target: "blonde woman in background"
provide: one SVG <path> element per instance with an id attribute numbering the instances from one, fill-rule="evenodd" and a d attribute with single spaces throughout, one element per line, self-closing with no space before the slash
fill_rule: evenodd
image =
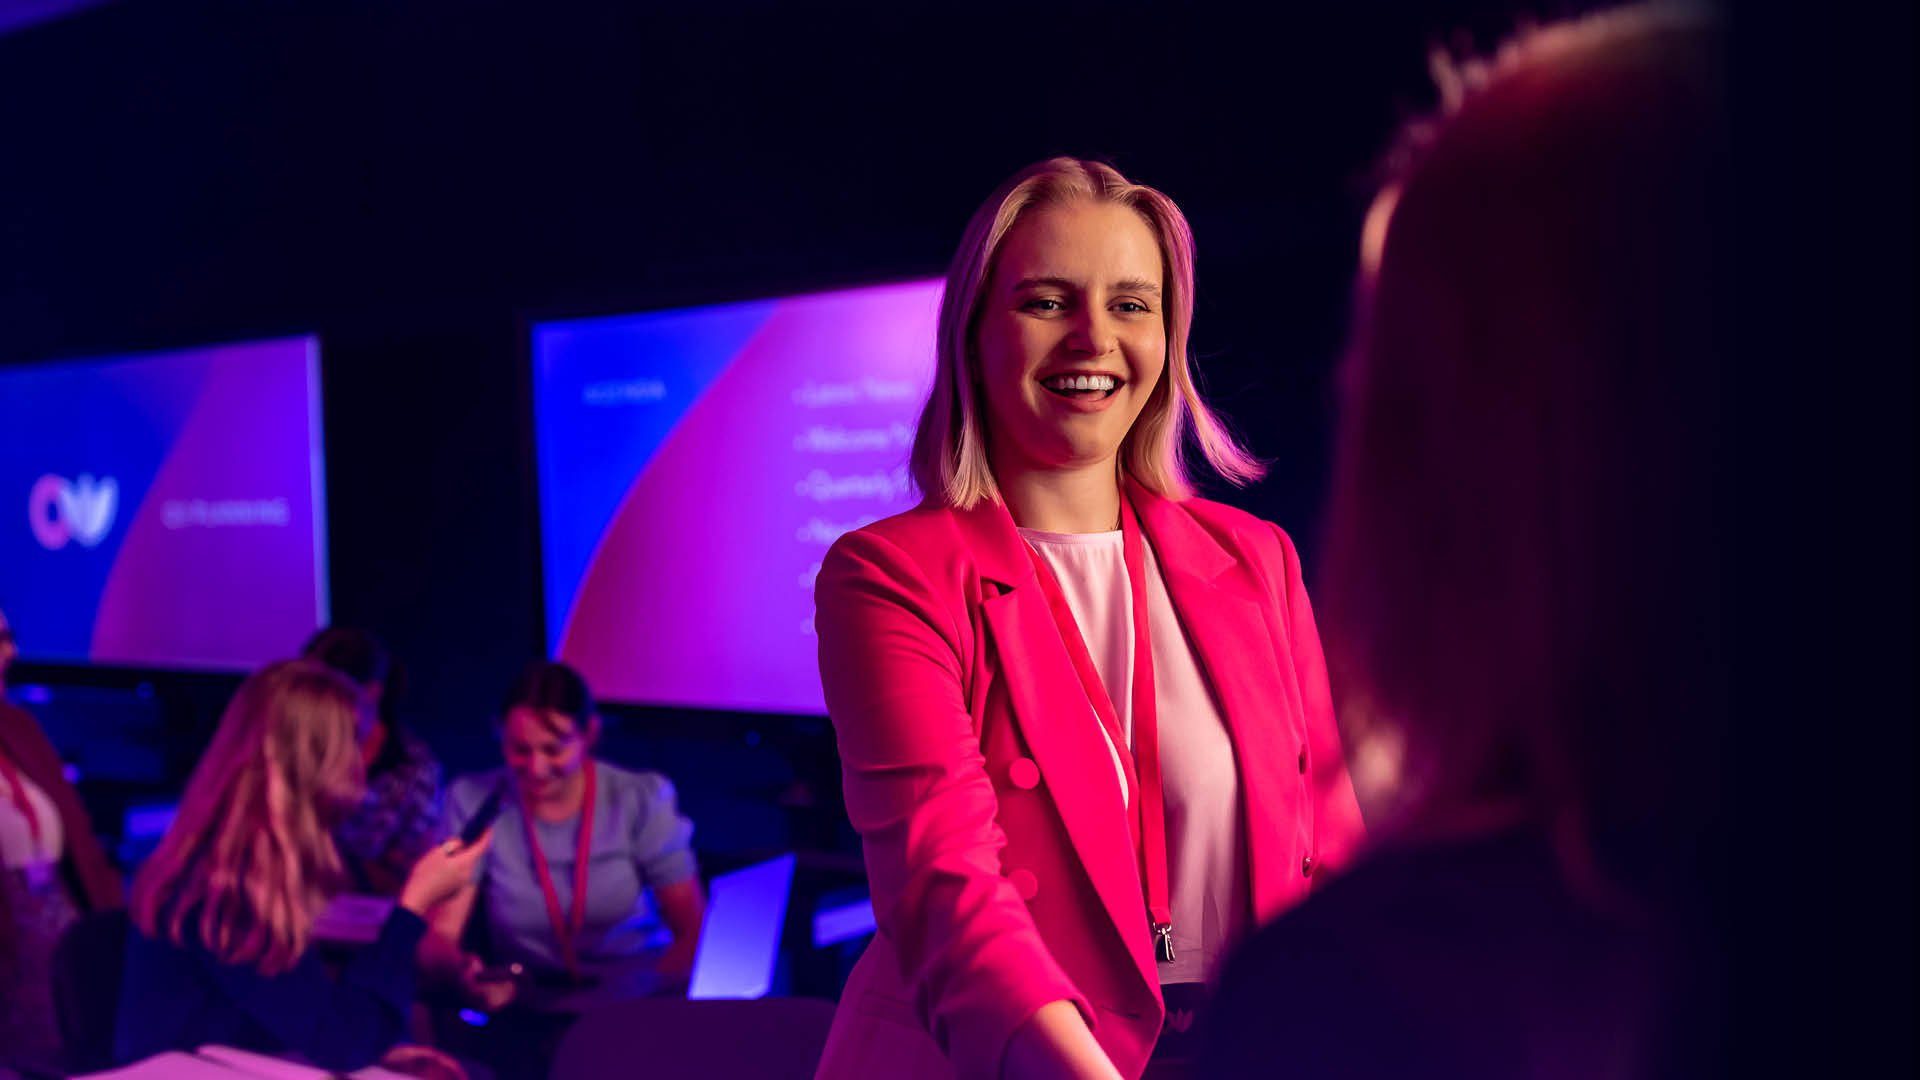
<path id="1" fill-rule="evenodd" d="M 310 948 L 315 918 L 346 878 L 330 830 L 359 804 L 364 782 L 361 744 L 374 721 L 356 685 L 315 661 L 283 661 L 266 667 L 241 685 L 188 784 L 177 818 L 132 885 L 130 937 L 117 1020 L 115 1055 L 121 1062 L 208 1043 L 303 1055 L 324 1068 L 345 1072 L 374 1062 L 401 1038 L 415 991 L 415 950 L 427 926 L 421 915 L 469 881 L 492 833 L 464 849 L 451 840 L 426 852 L 408 873 L 391 914 L 374 942 L 357 952 L 335 980 Z"/>

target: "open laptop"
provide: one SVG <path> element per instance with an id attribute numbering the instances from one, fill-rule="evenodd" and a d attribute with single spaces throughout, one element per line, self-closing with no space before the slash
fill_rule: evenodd
<path id="1" fill-rule="evenodd" d="M 706 914 L 697 948 L 687 997 L 691 999 L 760 998 L 772 989 L 795 871 L 796 857 L 790 853 L 714 878 L 710 883 Z"/>

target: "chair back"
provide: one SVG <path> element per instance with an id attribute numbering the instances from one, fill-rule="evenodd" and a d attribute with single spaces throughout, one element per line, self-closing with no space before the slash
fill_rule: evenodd
<path id="1" fill-rule="evenodd" d="M 560 1041 L 550 1080 L 591 1080 L 620 1075 L 644 1075 L 650 1080 L 717 1080 L 748 1076 L 761 1080 L 812 1080 L 836 1010 L 831 1001 L 806 998 L 783 998 L 690 1000 L 658 997 L 618 1002 L 583 1014 Z"/>
<path id="2" fill-rule="evenodd" d="M 56 1019 L 70 1072 L 82 1072 L 112 1067 L 115 1028 L 129 924 L 125 908 L 115 908 L 83 914 L 61 935 L 52 958 L 52 989 Z"/>

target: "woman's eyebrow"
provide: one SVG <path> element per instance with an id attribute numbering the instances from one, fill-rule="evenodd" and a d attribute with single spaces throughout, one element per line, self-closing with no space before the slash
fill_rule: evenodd
<path id="1" fill-rule="evenodd" d="M 1060 276 L 1035 276 L 1021 279 L 1012 286 L 1012 291 L 1018 292 L 1032 289 L 1051 288 L 1070 292 L 1079 291 L 1081 287 L 1076 281 Z M 1126 279 L 1115 282 L 1111 287 L 1112 292 L 1145 292 L 1160 295 L 1162 291 L 1159 284 L 1145 279 Z"/>
<path id="2" fill-rule="evenodd" d="M 1016 292 L 1042 288 L 1052 288 L 1070 292 L 1079 290 L 1078 284 L 1064 277 L 1056 276 L 1025 277 L 1013 285 L 1012 289 Z"/>

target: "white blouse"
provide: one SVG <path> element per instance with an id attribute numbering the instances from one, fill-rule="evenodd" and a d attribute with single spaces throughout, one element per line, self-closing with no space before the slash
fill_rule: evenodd
<path id="1" fill-rule="evenodd" d="M 59 862 L 64 850 L 63 824 L 57 808 L 45 791 L 23 774 L 18 778 L 38 825 L 39 833 L 37 843 L 27 815 L 16 799 L 14 786 L 0 772 L 0 866 L 10 869 L 29 869 Z"/>
<path id="2" fill-rule="evenodd" d="M 1237 762 L 1227 729 L 1149 546 L 1145 558 L 1149 634 L 1154 668 L 1156 712 L 1166 818 L 1175 962 L 1158 964 L 1161 984 L 1208 981 L 1218 962 L 1252 920 Z M 1057 578 L 1128 739 L 1132 743 L 1133 621 L 1122 533 L 1058 534 L 1019 529 Z M 1100 724 L 1090 708 L 1087 722 Z"/>

